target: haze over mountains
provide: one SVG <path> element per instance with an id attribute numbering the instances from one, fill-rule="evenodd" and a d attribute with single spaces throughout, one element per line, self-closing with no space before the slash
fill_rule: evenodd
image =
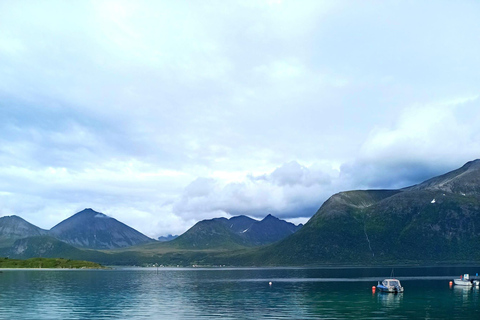
<path id="1" fill-rule="evenodd" d="M 282 266 L 336 264 L 458 263 L 480 261 L 480 166 L 480 159 L 466 163 L 461 168 L 410 187 L 396 190 L 358 190 L 341 192 L 330 197 L 302 228 L 270 216 L 260 222 L 241 215 L 230 219 L 220 218 L 201 221 L 179 237 L 169 242 L 157 242 L 120 223 L 114 219 L 102 216 L 89 208 L 59 224 L 49 232 L 42 230 L 22 221 L 19 217 L 4 217 L 0 219 L 0 243 L 15 242 L 1 253 L 25 256 L 36 254 L 74 258 L 90 259 L 97 262 L 115 264 L 131 264 L 154 263 L 170 265 L 235 265 L 250 266 L 273 265 Z M 70 245 L 85 248 L 118 248 L 107 253 L 76 248 Z M 64 242 L 45 236 L 45 233 L 61 237 Z M 138 241 L 136 245 L 130 245 L 135 240 L 124 240 L 127 236 Z M 25 230 L 26 238 L 18 239 L 23 234 L 20 230 Z M 18 221 L 19 227 L 12 226 L 12 221 Z M 116 239 L 115 244 L 109 239 Z"/>

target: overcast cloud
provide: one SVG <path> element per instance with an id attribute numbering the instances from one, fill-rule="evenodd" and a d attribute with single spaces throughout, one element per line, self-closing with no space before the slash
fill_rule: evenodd
<path id="1" fill-rule="evenodd" d="M 480 156 L 480 3 L 476 1 L 307 1 L 297 0 L 213 1 L 0 1 L 0 216 L 15 214 L 46 230 L 85 207 L 108 214 L 152 237 L 182 233 L 201 219 L 244 214 L 260 219 L 269 214 L 298 223 L 307 221 L 327 198 L 337 192 L 354 189 L 406 187 L 458 167 Z"/>

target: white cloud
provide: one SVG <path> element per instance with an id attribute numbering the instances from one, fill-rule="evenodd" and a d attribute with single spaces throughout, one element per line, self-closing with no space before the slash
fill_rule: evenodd
<path id="1" fill-rule="evenodd" d="M 398 188 L 405 187 L 431 177 L 457 168 L 466 162 L 479 157 L 480 143 L 480 128 L 474 124 L 480 119 L 479 96 L 471 96 L 424 104 L 417 103 L 404 109 L 392 126 L 379 126 L 372 130 L 369 137 L 364 143 L 357 158 L 352 162 L 344 164 L 342 171 L 346 180 L 353 179 L 350 184 L 365 188 L 380 187 Z"/>
<path id="2" fill-rule="evenodd" d="M 480 46 L 477 2 L 416 2 L 264 1 L 235 2 L 105 1 L 67 3 L 60 1 L 33 3 L 0 1 L 0 195 L 3 205 L 0 214 L 18 214 L 46 229 L 87 206 L 130 224 L 150 236 L 181 232 L 200 219 L 245 213 L 260 218 L 268 213 L 291 219 L 311 215 L 323 201 L 335 192 L 356 188 L 404 186 L 457 167 L 479 155 L 478 75 Z"/>
<path id="3" fill-rule="evenodd" d="M 212 218 L 219 215 L 224 216 L 247 215 L 257 218 L 262 218 L 268 214 L 273 214 L 281 218 L 306 217 L 313 215 L 316 210 L 333 188 L 330 181 L 335 177 L 336 171 L 326 173 L 313 166 L 309 167 L 303 166 L 294 161 L 285 164 L 270 173 L 257 176 L 247 174 L 242 181 L 225 183 L 219 180 L 200 178 L 194 181 L 184 189 L 183 196 L 174 204 L 174 210 L 178 215 L 191 218 L 195 216 L 199 219 Z"/>
<path id="4" fill-rule="evenodd" d="M 444 157 L 446 150 L 452 154 L 453 162 L 463 159 L 478 156 L 479 143 L 477 138 L 480 134 L 480 128 L 473 125 L 474 121 L 480 117 L 480 113 L 478 95 L 439 103 L 424 104 L 416 104 L 404 110 L 393 128 L 379 127 L 372 131 L 371 135 L 362 147 L 362 156 L 366 158 L 381 158 L 401 162 L 408 160 L 422 160 L 437 161 Z"/>

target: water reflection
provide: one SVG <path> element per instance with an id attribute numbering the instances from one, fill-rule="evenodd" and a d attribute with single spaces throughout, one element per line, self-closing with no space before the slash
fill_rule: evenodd
<path id="1" fill-rule="evenodd" d="M 376 270 L 368 270 L 346 269 L 319 269 L 174 269 L 154 270 L 143 269 L 100 271 L 4 271 L 0 277 L 0 319 L 160 319 L 317 319 L 321 318 L 354 319 L 387 319 L 391 317 L 391 311 L 395 311 L 395 317 L 400 319 L 415 318 L 473 319 L 480 311 L 478 290 L 455 288 L 450 289 L 443 273 L 436 277 L 433 273 L 426 280 L 405 272 L 401 275 L 406 292 L 402 294 L 372 293 L 371 288 L 384 273 L 375 275 Z"/>
<path id="2" fill-rule="evenodd" d="M 400 307 L 400 303 L 402 302 L 404 294 L 402 293 L 400 294 L 388 293 L 381 292 L 377 294 L 377 298 L 381 305 L 385 307 L 391 308 L 391 309 Z"/>
<path id="3" fill-rule="evenodd" d="M 454 292 L 456 295 L 457 296 L 468 297 L 469 294 L 473 291 L 472 287 L 463 286 L 455 285 L 453 288 Z"/>

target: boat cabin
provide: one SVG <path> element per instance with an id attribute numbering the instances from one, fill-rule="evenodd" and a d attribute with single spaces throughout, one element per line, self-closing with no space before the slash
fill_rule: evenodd
<path id="1" fill-rule="evenodd" d="M 382 285 L 386 286 L 387 287 L 401 287 L 400 282 L 399 280 L 395 279 L 386 279 L 382 281 Z"/>

